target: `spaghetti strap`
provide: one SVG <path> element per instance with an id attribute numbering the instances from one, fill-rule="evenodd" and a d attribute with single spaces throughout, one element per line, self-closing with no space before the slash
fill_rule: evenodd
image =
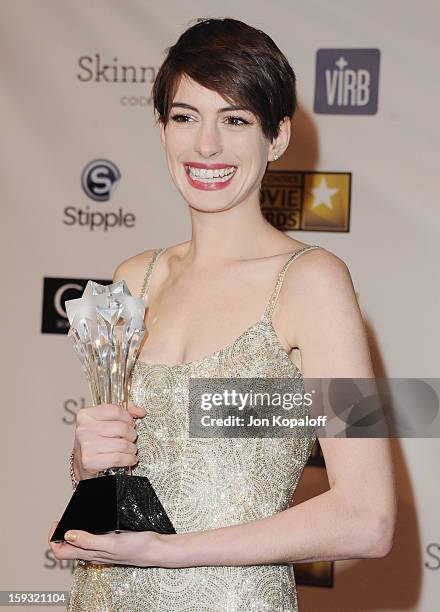
<path id="1" fill-rule="evenodd" d="M 159 257 L 166 249 L 166 247 L 162 247 L 155 250 L 154 254 L 151 258 L 146 271 L 142 287 L 139 296 L 140 298 L 144 299 L 147 292 L 152 274 L 153 269 L 156 262 Z"/>
<path id="2" fill-rule="evenodd" d="M 293 253 L 291 255 L 285 263 L 282 268 L 278 276 L 275 287 L 269 299 L 268 303 L 264 312 L 262 316 L 262 320 L 270 321 L 272 317 L 274 311 L 287 269 L 293 261 L 303 253 L 313 249 L 320 248 L 319 245 L 308 245 L 308 246 L 301 248 Z"/>

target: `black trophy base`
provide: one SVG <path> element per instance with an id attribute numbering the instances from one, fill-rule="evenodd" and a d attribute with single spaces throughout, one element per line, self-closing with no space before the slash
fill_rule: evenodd
<path id="1" fill-rule="evenodd" d="M 139 476 L 112 475 L 114 476 L 102 476 L 85 480 L 79 482 L 70 501 L 51 538 L 52 543 L 64 541 L 64 533 L 71 529 L 83 530 L 95 534 L 129 531 L 152 531 L 164 534 L 176 534 L 175 530 L 148 478 Z"/>

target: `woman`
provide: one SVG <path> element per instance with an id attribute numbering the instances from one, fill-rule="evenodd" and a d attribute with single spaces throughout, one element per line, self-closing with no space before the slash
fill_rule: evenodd
<path id="1" fill-rule="evenodd" d="M 266 34 L 234 19 L 199 20 L 171 47 L 154 83 L 153 95 L 160 126 L 160 134 L 171 176 L 189 209 L 192 223 L 192 239 L 172 247 L 150 250 L 127 259 L 115 270 L 114 281 L 125 279 L 133 295 L 148 296 L 148 340 L 143 346 L 133 373 L 129 412 L 112 405 L 85 408 L 78 414 L 73 459 L 74 476 L 78 479 L 94 477 L 104 467 L 132 465 L 134 474 L 148 476 L 176 529 L 177 535 L 162 535 L 151 532 L 95 535 L 80 531 L 69 533 L 71 543 L 50 545 L 58 558 L 83 560 L 76 569 L 69 610 L 184 611 L 269 610 L 273 612 L 298 610 L 292 562 L 338 559 L 382 557 L 390 551 L 394 529 L 395 503 L 389 446 L 384 439 L 321 439 L 331 489 L 294 507 L 288 507 L 315 438 L 194 439 L 188 437 L 187 393 L 190 377 L 374 377 L 368 346 L 349 271 L 343 261 L 325 249 L 297 241 L 272 227 L 261 214 L 259 194 L 267 163 L 281 156 L 290 142 L 290 119 L 295 109 L 295 74 L 283 54 Z M 301 370 L 294 361 L 295 349 L 300 350 Z"/>

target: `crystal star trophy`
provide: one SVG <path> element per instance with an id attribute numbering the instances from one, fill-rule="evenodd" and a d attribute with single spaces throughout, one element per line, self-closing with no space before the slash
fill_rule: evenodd
<path id="1" fill-rule="evenodd" d="M 146 329 L 144 323 L 145 303 L 143 299 L 132 297 L 124 280 L 108 285 L 102 285 L 89 280 L 81 298 L 67 301 L 65 305 L 70 327 L 68 334 L 73 341 L 74 347 L 84 369 L 91 393 L 93 405 L 111 403 L 127 407 L 131 373 Z M 63 541 L 65 532 L 70 529 L 84 530 L 96 534 L 132 531 L 151 531 L 168 534 L 176 532 L 148 478 L 132 475 L 130 466 L 109 468 L 98 473 L 97 477 L 79 481 L 73 495 L 52 536 L 51 541 L 58 542 Z"/>

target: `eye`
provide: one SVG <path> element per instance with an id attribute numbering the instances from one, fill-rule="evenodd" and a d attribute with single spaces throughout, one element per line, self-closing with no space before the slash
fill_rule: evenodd
<path id="1" fill-rule="evenodd" d="M 245 119 L 241 117 L 235 116 L 229 116 L 225 118 L 229 124 L 236 126 L 248 125 L 251 123 Z"/>
<path id="2" fill-rule="evenodd" d="M 188 123 L 187 119 L 188 120 L 192 118 L 191 117 L 187 115 L 179 114 L 175 114 L 177 115 L 173 115 L 171 118 L 174 122 L 181 123 Z"/>

